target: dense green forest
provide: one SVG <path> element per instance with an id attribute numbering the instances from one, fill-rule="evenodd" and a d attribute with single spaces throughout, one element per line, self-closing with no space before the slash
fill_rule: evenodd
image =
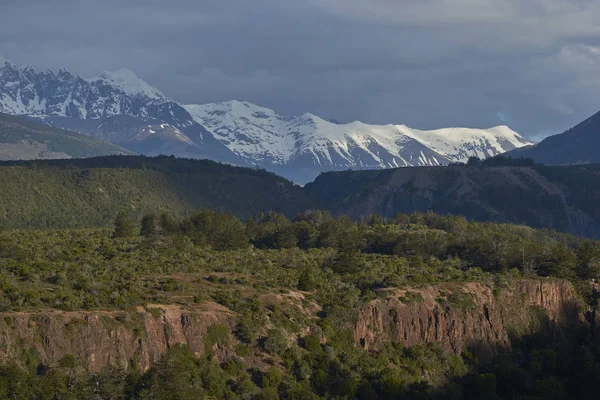
<path id="1" fill-rule="evenodd" d="M 72 230 L 5 230 L 0 233 L 0 311 L 5 312 L 4 324 L 11 324 L 10 313 L 47 309 L 72 310 L 112 310 L 123 313 L 123 323 L 135 326 L 136 322 L 127 318 L 137 307 L 152 304 L 201 304 L 211 300 L 235 312 L 235 326 L 230 335 L 226 326 L 213 325 L 206 336 L 206 351 L 199 357 L 184 346 L 173 346 L 161 361 L 147 371 L 107 369 L 98 374 L 81 374 L 77 366 L 83 361 L 67 355 L 55 365 L 42 365 L 35 353 L 27 353 L 20 362 L 9 363 L 0 368 L 0 397 L 14 399 L 200 399 L 309 399 L 482 398 L 573 399 L 596 398 L 600 367 L 600 354 L 590 326 L 553 326 L 539 309 L 540 326 L 538 331 L 512 337 L 510 349 L 501 349 L 491 361 L 479 356 L 476 347 L 458 355 L 434 343 L 408 347 L 392 341 L 379 350 L 367 351 L 355 342 L 350 328 L 357 309 L 383 296 L 389 288 L 417 288 L 440 283 L 456 289 L 437 300 L 442 308 L 470 310 L 474 301 L 459 288 L 469 282 L 480 282 L 499 295 L 521 279 L 567 279 L 577 287 L 581 313 L 594 311 L 598 296 L 593 280 L 600 275 L 600 243 L 565 234 L 513 225 L 471 222 L 461 217 L 441 216 L 431 213 L 399 214 L 390 219 L 375 215 L 354 221 L 322 211 L 304 211 L 290 220 L 280 213 L 267 213 L 245 220 L 208 210 L 180 218 L 159 210 L 143 215 L 123 211 L 117 214 L 112 229 Z M 304 293 L 301 309 L 264 301 L 266 296 Z M 231 348 L 234 356 L 219 364 L 215 349 Z M 417 293 L 407 292 L 403 302 L 421 302 Z"/>
<path id="2" fill-rule="evenodd" d="M 190 215 L 195 209 L 210 208 L 244 217 L 273 210 L 291 215 L 299 208 L 311 206 L 307 196 L 298 186 L 269 172 L 231 166 L 205 160 L 189 160 L 170 157 L 109 156 L 88 159 L 15 162 L 0 162 L 0 225 L 9 228 L 51 228 L 110 227 L 118 210 L 124 210 L 138 217 L 149 211 L 166 211 L 178 216 Z"/>

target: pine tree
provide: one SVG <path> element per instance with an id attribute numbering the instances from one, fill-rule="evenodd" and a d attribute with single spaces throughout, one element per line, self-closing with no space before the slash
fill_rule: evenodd
<path id="1" fill-rule="evenodd" d="M 135 225 L 132 219 L 128 213 L 124 212 L 119 212 L 115 220 L 115 230 L 113 236 L 115 238 L 121 238 L 130 237 L 135 235 Z"/>
<path id="2" fill-rule="evenodd" d="M 155 214 L 147 214 L 142 218 L 140 234 L 145 237 L 153 237 L 157 236 L 160 232 L 160 226 L 158 218 Z"/>
<path id="3" fill-rule="evenodd" d="M 299 290 L 306 291 L 311 291 L 315 289 L 316 287 L 316 283 L 315 278 L 311 272 L 309 268 L 305 268 L 301 273 L 298 279 L 298 283 L 297 287 Z"/>
<path id="4" fill-rule="evenodd" d="M 165 213 L 161 214 L 161 219 L 160 223 L 163 233 L 168 234 L 175 234 L 179 232 L 180 230 L 179 224 L 177 220 L 169 213 Z"/>

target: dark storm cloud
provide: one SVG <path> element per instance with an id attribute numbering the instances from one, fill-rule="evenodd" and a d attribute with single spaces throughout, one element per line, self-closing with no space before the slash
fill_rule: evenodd
<path id="1" fill-rule="evenodd" d="M 248 100 L 291 115 L 307 111 L 344 120 L 360 120 L 373 123 L 403 123 L 420 129 L 455 125 L 484 127 L 504 123 L 529 136 L 557 133 L 599 110 L 600 68 L 600 2 L 593 0 L 308 0 L 301 1 L 281 0 L 127 0 L 84 1 L 66 0 L 3 0 L 0 10 L 0 53 L 20 64 L 27 63 L 39 68 L 66 68 L 89 78 L 106 69 L 129 68 L 168 95 L 182 102 L 199 103 L 233 99 Z"/>

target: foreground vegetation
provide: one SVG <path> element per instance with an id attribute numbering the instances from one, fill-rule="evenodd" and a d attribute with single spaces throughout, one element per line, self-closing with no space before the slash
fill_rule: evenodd
<path id="1" fill-rule="evenodd" d="M 209 333 L 205 354 L 198 358 L 185 347 L 176 346 L 148 372 L 111 370 L 91 376 L 75 374 L 78 361 L 66 356 L 56 365 L 40 365 L 36 356 L 0 368 L 0 398 L 162 399 L 235 398 L 279 399 L 346 398 L 595 398 L 595 381 L 600 378 L 600 354 L 588 330 L 557 335 L 547 326 L 536 336 L 515 338 L 512 351 L 502 351 L 493 362 L 483 362 L 472 352 L 456 355 L 434 344 L 404 348 L 403 343 L 390 343 L 381 350 L 369 352 L 356 345 L 350 329 L 356 310 L 379 296 L 386 287 L 414 287 L 442 283 L 481 282 L 498 290 L 509 287 L 515 279 L 545 277 L 567 278 L 578 287 L 584 303 L 592 310 L 598 297 L 590 281 L 600 276 L 600 243 L 563 234 L 519 226 L 469 222 L 462 218 L 419 213 L 387 219 L 375 216 L 355 222 L 319 211 L 303 212 L 290 221 L 283 214 L 271 213 L 243 222 L 230 215 L 204 211 L 180 220 L 166 213 L 146 214 L 140 221 L 120 212 L 111 230 L 0 231 L 0 311 L 9 312 L 52 308 L 69 311 L 106 309 L 130 311 L 149 304 L 197 304 L 212 300 L 237 313 L 233 338 L 218 324 Z M 305 306 L 318 305 L 310 312 L 265 302 L 265 294 L 303 293 Z M 219 365 L 213 346 L 233 347 L 236 356 Z"/>

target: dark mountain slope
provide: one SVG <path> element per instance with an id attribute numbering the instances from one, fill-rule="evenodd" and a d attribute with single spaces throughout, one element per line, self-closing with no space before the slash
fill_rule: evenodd
<path id="1" fill-rule="evenodd" d="M 232 213 L 240 217 L 254 216 L 272 210 L 292 216 L 297 212 L 311 208 L 327 209 L 336 215 L 345 214 L 353 218 L 378 213 L 388 217 L 401 213 L 432 210 L 442 214 L 460 214 L 472 220 L 515 223 L 556 230 L 594 238 L 600 237 L 600 165 L 586 165 L 551 167 L 538 165 L 528 166 L 465 166 L 401 168 L 392 170 L 332 172 L 321 175 L 316 181 L 303 188 L 273 174 L 263 171 L 226 165 L 204 160 L 177 159 L 173 157 L 111 156 L 86 159 L 0 163 L 0 225 L 7 227 L 92 227 L 112 225 L 116 210 L 127 209 L 137 218 L 147 212 L 167 211 L 181 216 L 203 208 L 209 208 Z"/>
<path id="2" fill-rule="evenodd" d="M 312 207 L 301 188 L 282 178 L 268 172 L 236 167 L 205 160 L 191 160 L 168 157 L 118 156 L 88 159 L 17 162 L 0 162 L 0 225 L 8 228 L 15 227 L 93 227 L 112 226 L 116 211 L 128 209 L 134 217 L 140 217 L 143 213 L 167 211 L 180 216 L 205 208 L 232 213 L 239 217 L 247 217 L 272 210 L 292 215 L 298 209 Z"/>
<path id="3" fill-rule="evenodd" d="M 0 113 L 0 160 L 30 159 L 65 158 L 80 157 L 90 157 L 115 154 L 131 154 L 129 151 L 110 143 L 73 132 L 51 127 L 45 124 L 23 118 Z"/>
<path id="4" fill-rule="evenodd" d="M 513 150 L 505 155 L 512 157 L 522 157 L 531 158 L 538 162 L 550 165 L 558 165 L 592 163 L 600 163 L 600 112 L 599 112 L 571 129 L 561 134 L 549 137 L 536 145 L 525 148 Z"/>
<path id="5" fill-rule="evenodd" d="M 485 221 L 518 223 L 536 227 L 548 228 L 589 237 L 600 237 L 600 165 L 583 165 L 556 167 L 537 166 L 527 167 L 503 166 L 468 166 L 409 168 L 379 171 L 335 172 L 323 174 L 305 188 L 314 195 L 323 206 L 337 214 L 346 214 L 353 218 L 378 213 L 388 217 L 400 212 L 405 213 L 432 210 L 437 213 L 460 214 L 470 219 Z"/>

